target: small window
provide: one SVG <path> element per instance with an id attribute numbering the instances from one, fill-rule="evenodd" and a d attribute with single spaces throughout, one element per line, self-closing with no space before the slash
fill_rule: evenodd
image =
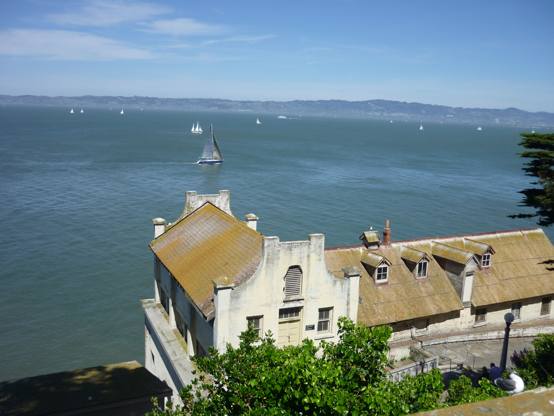
<path id="1" fill-rule="evenodd" d="M 250 317 L 247 317 L 247 321 L 248 327 L 249 327 L 253 328 L 256 332 L 257 337 L 260 338 L 262 335 L 262 324 L 263 316 L 254 316 Z"/>
<path id="2" fill-rule="evenodd" d="M 420 320 L 416 321 L 414 325 L 416 333 L 420 334 L 423 333 L 427 332 L 430 324 L 430 319 L 426 319 L 424 320 Z"/>
<path id="3" fill-rule="evenodd" d="M 541 308 L 540 315 L 542 316 L 549 315 L 551 311 L 551 297 L 546 297 L 541 299 Z"/>
<path id="4" fill-rule="evenodd" d="M 152 351 L 151 352 L 151 357 L 152 363 L 155 363 L 155 357 Z"/>
<path id="5" fill-rule="evenodd" d="M 179 332 L 182 336 L 186 343 L 187 339 L 187 334 L 188 328 L 181 314 L 177 309 L 175 312 L 175 316 L 176 326 Z"/>
<path id="6" fill-rule="evenodd" d="M 331 326 L 332 312 L 333 308 L 323 308 L 319 309 L 319 310 L 317 330 L 319 332 L 330 332 L 331 330 Z"/>
<path id="7" fill-rule="evenodd" d="M 421 278 L 423 278 L 427 276 L 428 262 L 427 260 L 422 260 L 417 264 L 416 273 L 416 277 Z"/>
<path id="8" fill-rule="evenodd" d="M 285 294 L 285 298 L 297 297 L 301 295 L 302 285 L 302 269 L 298 266 L 290 266 L 284 278 L 285 282 L 285 286 L 284 290 Z"/>
<path id="9" fill-rule="evenodd" d="M 487 268 L 490 267 L 491 263 L 491 254 L 489 253 L 484 253 L 481 259 L 481 265 L 483 268 Z"/>
<path id="10" fill-rule="evenodd" d="M 167 314 L 169 314 L 169 298 L 166 293 L 164 289 L 160 286 L 160 302 L 162 305 Z"/>
<path id="11" fill-rule="evenodd" d="M 475 313 L 475 324 L 484 323 L 486 322 L 486 314 L 487 312 L 486 308 L 480 308 L 482 309 L 477 309 Z"/>
<path id="12" fill-rule="evenodd" d="M 387 265 L 383 265 L 378 267 L 377 268 L 375 274 L 375 278 L 377 282 L 386 282 L 388 279 L 388 267 Z"/>
<path id="13" fill-rule="evenodd" d="M 280 320 L 284 319 L 288 319 L 299 318 L 300 316 L 300 308 L 287 308 L 283 309 L 279 309 L 279 318 Z"/>
<path id="14" fill-rule="evenodd" d="M 516 304 L 512 304 L 511 311 L 514 317 L 514 320 L 520 320 L 521 318 L 521 303 L 514 303 Z"/>

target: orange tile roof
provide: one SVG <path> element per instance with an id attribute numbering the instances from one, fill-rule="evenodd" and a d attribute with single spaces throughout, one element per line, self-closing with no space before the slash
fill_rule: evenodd
<path id="1" fill-rule="evenodd" d="M 174 277 L 205 316 L 209 318 L 213 311 L 213 282 L 223 279 L 230 281 L 237 285 L 251 277 L 260 263 L 262 256 L 263 239 L 262 235 L 245 224 L 208 202 L 181 219 L 160 236 L 151 242 L 150 248 Z"/>

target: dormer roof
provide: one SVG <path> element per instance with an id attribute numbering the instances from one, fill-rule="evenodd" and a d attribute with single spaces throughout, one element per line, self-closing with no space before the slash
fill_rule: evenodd
<path id="1" fill-rule="evenodd" d="M 433 241 L 432 244 L 432 252 L 433 256 L 437 256 L 460 264 L 465 265 L 474 257 L 474 253 L 461 248 L 455 247 L 441 242 Z"/>
<path id="2" fill-rule="evenodd" d="M 384 263 L 390 266 L 391 262 L 384 256 L 370 251 L 366 251 L 362 256 L 361 261 L 366 264 L 374 268 L 376 268 L 380 266 Z"/>
<path id="3" fill-rule="evenodd" d="M 364 231 L 360 236 L 360 240 L 361 240 L 365 243 L 363 244 L 372 245 L 378 245 L 381 243 L 379 234 L 377 231 L 373 230 L 367 230 L 369 231 Z"/>
<path id="4" fill-rule="evenodd" d="M 429 256 L 424 251 L 418 250 L 412 247 L 406 246 L 402 246 L 400 250 L 401 255 L 402 259 L 409 261 L 413 263 L 418 263 L 422 260 L 426 260 L 429 261 Z"/>
<path id="5" fill-rule="evenodd" d="M 479 241 L 467 238 L 463 238 L 461 241 L 463 245 L 463 248 L 479 256 L 483 256 L 484 254 L 489 253 L 494 254 L 495 252 L 492 246 L 486 243 Z"/>

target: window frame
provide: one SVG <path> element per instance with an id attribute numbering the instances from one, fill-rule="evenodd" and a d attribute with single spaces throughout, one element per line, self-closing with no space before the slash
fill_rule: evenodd
<path id="1" fill-rule="evenodd" d="M 376 267 L 374 275 L 374 279 L 376 283 L 384 283 L 388 282 L 388 280 L 389 266 L 385 263 L 381 263 L 380 265 Z M 385 269 L 384 278 L 379 278 L 380 273 L 380 269 Z"/>
<path id="2" fill-rule="evenodd" d="M 302 307 L 288 307 L 284 308 L 280 308 L 278 314 L 278 318 L 279 322 L 288 321 L 300 320 L 301 319 L 302 311 Z M 285 311 L 297 311 L 298 313 L 293 315 L 287 316 L 283 316 L 283 318 L 281 313 Z M 288 315 L 289 314 L 285 312 L 285 314 L 287 314 Z"/>
<path id="3" fill-rule="evenodd" d="M 422 279 L 427 277 L 428 273 L 429 260 L 423 259 L 416 264 L 415 273 L 415 277 L 418 279 Z M 424 274 L 420 274 L 420 265 L 423 266 L 421 265 L 425 264 L 425 272 Z"/>
<path id="4" fill-rule="evenodd" d="M 319 308 L 318 311 L 317 334 L 321 334 L 333 332 L 332 331 L 333 307 L 323 307 L 325 308 Z M 326 323 L 328 328 L 324 329 L 320 329 L 320 324 L 323 324 L 321 323 Z M 321 315 L 323 311 L 323 313 L 327 312 L 328 313 L 327 317 L 322 319 Z"/>
<path id="5" fill-rule="evenodd" d="M 163 285 L 159 285 L 159 287 L 160 303 L 165 312 L 169 315 L 170 304 L 169 303 L 169 297 L 162 286 Z"/>
<path id="6" fill-rule="evenodd" d="M 492 254 L 489 252 L 482 254 L 481 263 L 481 267 L 484 268 L 490 268 L 492 264 Z"/>
<path id="7" fill-rule="evenodd" d="M 484 324 L 488 321 L 486 320 L 487 316 L 487 308 L 477 308 L 475 311 L 475 318 L 474 325 Z"/>
<path id="8" fill-rule="evenodd" d="M 522 303 L 520 302 L 516 302 L 511 305 L 511 313 L 512 313 L 514 317 L 514 321 L 521 320 L 521 315 Z M 516 311 L 517 311 L 517 313 L 513 313 Z"/>
<path id="9" fill-rule="evenodd" d="M 551 311 L 552 297 L 548 296 L 549 297 L 545 297 L 541 298 L 541 303 L 540 316 L 543 317 L 549 316 L 551 313 Z"/>
<path id="10" fill-rule="evenodd" d="M 247 323 L 247 328 L 251 327 L 250 326 L 251 321 L 252 323 L 256 321 L 259 324 L 256 326 L 253 325 L 253 330 L 254 328 L 257 332 L 257 338 L 261 338 L 263 334 L 263 315 L 251 315 L 253 316 L 248 316 L 246 317 Z"/>
<path id="11" fill-rule="evenodd" d="M 175 323 L 178 331 L 186 342 L 187 340 L 188 327 L 186 323 L 184 318 L 178 309 L 175 309 Z"/>

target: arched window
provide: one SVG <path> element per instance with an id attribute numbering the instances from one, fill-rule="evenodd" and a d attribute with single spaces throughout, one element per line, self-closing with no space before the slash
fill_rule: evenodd
<path id="1" fill-rule="evenodd" d="M 302 271 L 300 266 L 290 266 L 284 278 L 285 282 L 285 286 L 284 290 L 285 294 L 285 298 L 289 298 L 299 296 L 301 295 L 302 287 Z"/>

